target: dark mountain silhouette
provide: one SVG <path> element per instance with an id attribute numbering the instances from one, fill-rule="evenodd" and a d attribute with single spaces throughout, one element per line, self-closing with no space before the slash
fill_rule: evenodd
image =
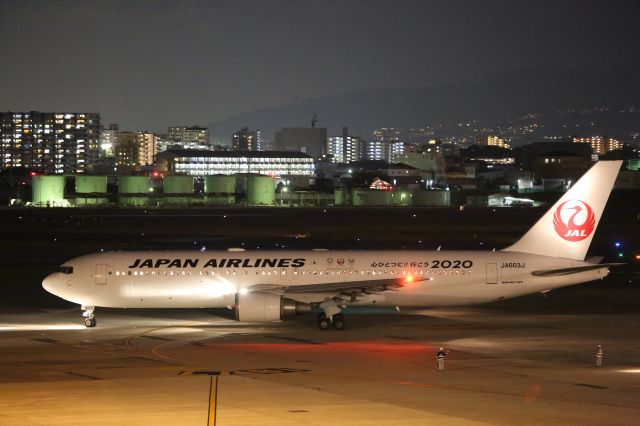
<path id="1" fill-rule="evenodd" d="M 640 80 L 636 71 L 620 69 L 583 69 L 579 70 L 522 70 L 506 72 L 480 82 L 447 84 L 427 87 L 374 90 L 310 99 L 277 107 L 254 111 L 209 124 L 212 134 L 219 138 L 230 139 L 232 133 L 245 126 L 261 130 L 265 140 L 272 140 L 275 131 L 282 127 L 309 127 L 313 112 L 317 114 L 319 127 L 327 127 L 330 134 L 339 134 L 342 126 L 348 126 L 353 134 L 368 138 L 373 129 L 384 127 L 419 128 L 427 126 L 438 127 L 437 136 L 452 136 L 464 131 L 456 124 L 475 121 L 479 126 L 502 128 L 517 122 L 526 114 L 536 113 L 543 124 L 538 132 L 562 132 L 566 135 L 580 132 L 582 126 L 589 125 L 589 132 L 624 133 L 640 130 Z M 574 124 L 575 119 L 582 124 Z"/>

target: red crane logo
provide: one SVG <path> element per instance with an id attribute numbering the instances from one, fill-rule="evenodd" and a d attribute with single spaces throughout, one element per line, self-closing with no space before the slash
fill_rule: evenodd
<path id="1" fill-rule="evenodd" d="M 555 212 L 553 219 L 554 228 L 557 234 L 565 240 L 575 242 L 580 241 L 588 237 L 593 231 L 595 227 L 595 215 L 591 207 L 585 202 L 578 200 L 568 200 L 559 205 Z"/>

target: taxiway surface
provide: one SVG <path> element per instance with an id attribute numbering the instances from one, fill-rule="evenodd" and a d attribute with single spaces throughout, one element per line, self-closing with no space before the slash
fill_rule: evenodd
<path id="1" fill-rule="evenodd" d="M 217 425 L 364 425 L 471 424 L 522 425 L 556 424 L 569 425 L 628 425 L 640 422 L 640 341 L 637 337 L 640 315 L 634 305 L 612 309 L 596 302 L 600 284 L 561 290 L 558 298 L 545 301 L 540 295 L 483 307 L 449 310 L 416 311 L 373 315 L 370 311 L 353 311 L 348 317 L 347 331 L 318 331 L 311 319 L 255 325 L 237 323 L 218 311 L 192 310 L 100 310 L 98 328 L 84 329 L 78 309 L 16 310 L 1 317 L 0 334 L 0 425 L 206 425 L 209 385 L 209 377 L 189 374 L 194 371 L 225 371 L 231 374 L 219 377 Z M 440 345 L 450 349 L 444 373 L 435 370 L 435 352 Z M 604 367 L 594 367 L 595 346 L 601 343 L 605 349 Z M 623 299 L 637 294 L 617 288 L 610 297 Z"/>

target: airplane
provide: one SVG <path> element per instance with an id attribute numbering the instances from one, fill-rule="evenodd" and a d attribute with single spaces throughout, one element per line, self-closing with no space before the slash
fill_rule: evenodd
<path id="1" fill-rule="evenodd" d="M 598 161 L 516 242 L 500 251 L 405 251 L 337 251 L 331 250 L 279 251 L 247 251 L 233 248 L 225 251 L 153 251 L 103 252 L 81 256 L 65 262 L 58 271 L 47 276 L 42 284 L 46 291 L 81 306 L 86 327 L 96 326 L 95 307 L 122 308 L 234 308 L 236 320 L 243 322 L 266 322 L 283 320 L 298 314 L 316 311 L 319 329 L 345 329 L 344 308 L 355 306 L 409 307 L 419 308 L 461 306 L 503 300 L 604 278 L 615 263 L 599 263 L 600 259 L 585 257 L 623 161 Z"/>

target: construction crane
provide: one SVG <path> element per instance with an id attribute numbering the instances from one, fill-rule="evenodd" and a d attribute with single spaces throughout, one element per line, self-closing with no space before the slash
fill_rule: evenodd
<path id="1" fill-rule="evenodd" d="M 304 103 L 304 101 L 297 96 L 295 96 L 295 100 L 305 112 L 305 114 L 312 114 L 311 123 L 311 127 L 314 129 L 318 121 L 317 116 L 317 114 L 313 111 L 309 110 Z"/>

